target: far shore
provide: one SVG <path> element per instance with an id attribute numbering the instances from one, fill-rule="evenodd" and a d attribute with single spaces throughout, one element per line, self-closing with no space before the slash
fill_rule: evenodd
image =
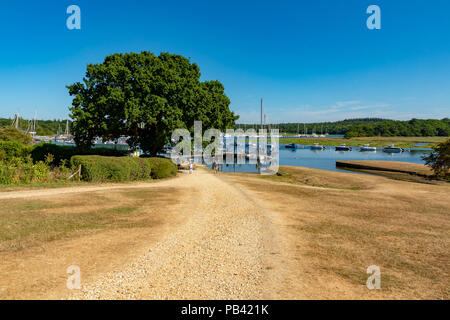
<path id="1" fill-rule="evenodd" d="M 431 148 L 439 143 L 446 141 L 448 137 L 377 137 L 360 137 L 350 138 L 324 137 L 314 137 L 284 138 L 279 138 L 279 143 L 294 143 L 302 145 L 310 145 L 317 143 L 327 146 L 333 146 L 343 144 L 356 147 L 368 144 L 374 147 L 382 147 L 393 144 L 397 147 L 408 148 Z"/>

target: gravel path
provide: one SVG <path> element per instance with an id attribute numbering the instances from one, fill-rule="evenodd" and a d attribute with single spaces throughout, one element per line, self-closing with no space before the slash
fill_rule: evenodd
<path id="1" fill-rule="evenodd" d="M 70 298 L 75 299 L 252 299 L 271 298 L 266 289 L 273 287 L 271 279 L 270 252 L 275 251 L 276 241 L 271 229 L 270 220 L 266 211 L 261 208 L 244 193 L 215 175 L 201 169 L 192 174 L 164 182 L 168 186 L 190 188 L 197 191 L 195 197 L 182 204 L 184 209 L 190 216 L 187 223 L 173 232 L 167 233 L 165 237 L 135 261 L 119 270 L 102 275 L 91 283 L 87 283 Z"/>

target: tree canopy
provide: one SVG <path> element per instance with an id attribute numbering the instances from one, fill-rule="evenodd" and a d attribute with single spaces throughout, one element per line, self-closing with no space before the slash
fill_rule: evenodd
<path id="1" fill-rule="evenodd" d="M 434 170 L 435 177 L 443 179 L 450 181 L 450 139 L 437 145 L 432 153 L 424 158 L 426 164 L 430 166 Z"/>
<path id="2" fill-rule="evenodd" d="M 74 96 L 71 111 L 74 138 L 79 147 L 90 147 L 95 137 L 106 139 L 116 139 L 122 136 L 129 136 L 128 142 L 133 149 L 139 147 L 144 151 L 154 155 L 162 149 L 170 140 L 172 132 L 179 127 L 193 131 L 194 120 L 202 120 L 204 129 L 215 128 L 222 130 L 233 127 L 234 123 L 238 118 L 229 108 L 230 101 L 224 92 L 224 86 L 218 81 L 200 81 L 200 71 L 198 65 L 179 55 L 164 53 L 157 56 L 149 51 L 139 53 L 115 54 L 105 57 L 103 64 L 89 64 L 83 81 L 67 86 L 70 95 Z"/>

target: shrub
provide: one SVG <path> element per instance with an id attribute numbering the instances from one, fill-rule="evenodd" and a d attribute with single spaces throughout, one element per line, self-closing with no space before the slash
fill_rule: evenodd
<path id="1" fill-rule="evenodd" d="M 70 161 L 71 158 L 76 155 L 91 155 L 114 156 L 124 156 L 129 152 L 125 150 L 117 150 L 106 148 L 92 148 L 88 150 L 82 150 L 74 146 L 67 146 L 51 144 L 39 144 L 34 146 L 31 152 L 31 155 L 34 162 L 45 161 L 45 159 L 49 154 L 53 155 L 53 161 L 51 164 L 56 166 L 60 165 L 62 160 Z"/>
<path id="2" fill-rule="evenodd" d="M 40 161 L 34 164 L 30 156 L 23 158 L 14 158 L 8 161 L 4 160 L 0 161 L 0 184 L 6 185 L 15 184 L 44 183 L 48 183 L 53 181 L 54 177 L 52 174 L 51 167 L 44 162 Z"/>
<path id="3" fill-rule="evenodd" d="M 14 158 L 25 158 L 30 152 L 30 146 L 26 146 L 21 143 L 17 142 L 7 141 L 1 141 L 0 144 L 0 160 L 4 160 L 8 161 L 13 159 Z"/>
<path id="4" fill-rule="evenodd" d="M 170 159 L 162 158 L 147 158 L 149 159 L 144 159 L 151 163 L 151 169 L 152 167 L 151 175 L 153 179 L 158 179 L 170 177 L 175 176 L 177 173 L 177 167 Z"/>
<path id="5" fill-rule="evenodd" d="M 73 167 L 81 166 L 82 179 L 86 181 L 97 182 L 118 182 L 133 181 L 151 179 L 159 179 L 173 176 L 177 174 L 177 169 L 170 159 L 151 158 L 147 159 L 130 157 L 115 157 L 93 156 L 81 156 L 77 155 L 72 157 L 71 162 Z"/>

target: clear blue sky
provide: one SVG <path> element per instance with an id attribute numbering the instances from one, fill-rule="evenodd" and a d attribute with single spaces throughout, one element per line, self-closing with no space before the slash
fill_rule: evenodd
<path id="1" fill-rule="evenodd" d="M 32 117 L 36 109 L 40 118 L 66 118 L 71 101 L 65 85 L 81 80 L 88 63 L 100 63 L 106 55 L 118 52 L 163 51 L 184 55 L 200 65 L 203 80 L 221 80 L 230 99 L 232 110 L 241 115 L 241 122 L 257 122 L 259 118 L 259 98 L 264 97 L 265 112 L 269 122 L 303 122 L 336 120 L 358 117 L 380 117 L 397 119 L 450 117 L 450 0 L 369 0 L 247 1 L 167 1 L 135 0 L 121 1 L 79 0 L 59 1 L 1 1 L 0 6 L 0 117 L 8 117 L 19 111 L 23 117 Z M 66 28 L 66 8 L 72 4 L 80 5 L 82 15 L 82 29 L 71 31 Z M 368 30 L 366 26 L 366 9 L 371 3 L 381 7 L 381 30 Z"/>

